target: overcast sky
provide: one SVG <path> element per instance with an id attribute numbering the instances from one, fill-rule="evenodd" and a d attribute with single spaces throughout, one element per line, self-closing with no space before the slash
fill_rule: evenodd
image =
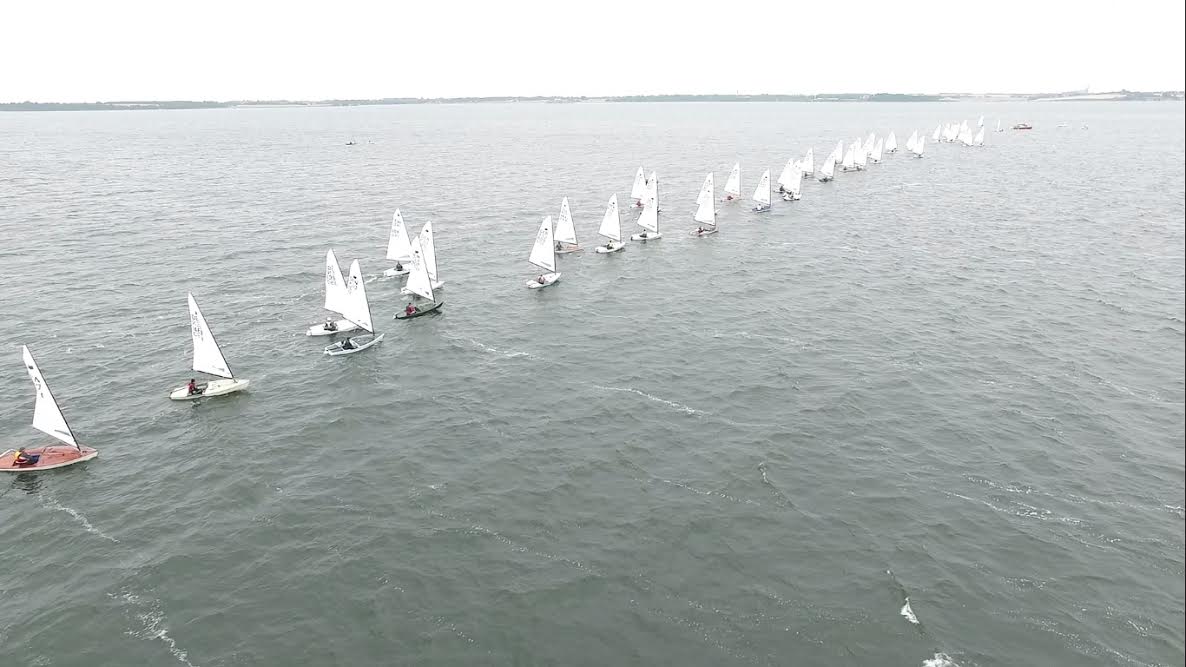
<path id="1" fill-rule="evenodd" d="M 1153 90 L 1184 88 L 1184 0 L 1067 1 L 1030 0 L 942 1 L 920 0 L 641 0 L 529 1 L 407 0 L 369 1 L 175 0 L 129 1 L 3 0 L 0 4 L 0 101 L 65 101 L 199 99 L 225 100 L 530 95 L 593 95 L 679 93 L 950 92 L 1046 92 L 1081 88 Z"/>

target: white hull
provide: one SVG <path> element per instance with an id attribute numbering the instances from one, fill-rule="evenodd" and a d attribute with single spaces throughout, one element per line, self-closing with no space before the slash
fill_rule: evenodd
<path id="1" fill-rule="evenodd" d="M 824 183 L 829 182 L 833 180 L 833 178 L 831 177 L 823 176 L 825 177 L 820 177 L 818 180 L 819 182 Z"/>
<path id="2" fill-rule="evenodd" d="M 633 241 L 644 241 L 657 240 L 662 238 L 662 233 L 656 233 L 646 232 L 644 233 L 634 234 L 629 238 Z"/>
<path id="3" fill-rule="evenodd" d="M 594 252 L 601 254 L 608 254 L 625 250 L 625 244 L 619 241 L 616 242 L 610 242 L 603 246 L 597 246 Z"/>
<path id="4" fill-rule="evenodd" d="M 542 274 L 543 282 L 541 282 L 537 279 L 532 279 L 525 282 L 526 287 L 530 289 L 540 289 L 556 283 L 561 276 L 561 272 L 550 273 Z"/>
<path id="5" fill-rule="evenodd" d="M 797 201 L 801 198 L 799 195 L 795 195 L 791 193 L 784 193 L 782 197 L 783 201 L 791 202 L 792 201 Z"/>
<path id="6" fill-rule="evenodd" d="M 353 337 L 346 340 L 355 341 L 359 338 L 363 338 L 370 336 L 370 339 L 361 343 L 355 342 L 356 347 L 349 349 L 342 348 L 344 341 L 339 342 L 329 346 L 324 349 L 324 354 L 331 356 L 339 356 L 357 353 L 369 348 L 381 342 L 385 334 L 368 335 Z"/>
<path id="7" fill-rule="evenodd" d="M 713 229 L 693 230 L 692 229 L 691 236 L 702 237 L 714 234 L 720 230 L 717 228 L 711 228 Z"/>
<path id="8" fill-rule="evenodd" d="M 386 277 L 395 277 L 407 275 L 410 273 L 410 269 L 408 265 L 402 265 L 401 269 L 391 268 L 385 270 L 383 275 Z"/>
<path id="9" fill-rule="evenodd" d="M 581 251 L 585 249 L 578 245 L 573 245 L 569 246 L 563 246 L 562 248 L 555 251 L 557 255 L 564 254 L 569 254 Z"/>
<path id="10" fill-rule="evenodd" d="M 348 320 L 343 319 L 336 321 L 337 329 L 332 331 L 325 329 L 324 324 L 315 325 L 310 327 L 306 332 L 306 336 L 327 336 L 356 330 L 358 326 Z"/>
<path id="11" fill-rule="evenodd" d="M 201 398 L 225 395 L 247 389 L 249 385 L 249 380 L 239 379 L 223 379 L 208 382 L 204 384 L 199 384 L 200 393 L 189 394 L 187 386 L 183 385 L 171 391 L 169 398 L 176 401 L 183 401 L 196 400 Z"/>
<path id="12" fill-rule="evenodd" d="M 435 291 L 441 289 L 444 285 L 444 281 L 433 281 L 432 284 L 432 289 Z M 400 293 L 401 295 L 406 296 L 412 295 L 413 293 L 406 286 L 401 288 Z"/>
<path id="13" fill-rule="evenodd" d="M 752 207 L 752 212 L 769 212 L 771 209 L 771 205 L 767 204 L 762 205 L 756 205 Z"/>

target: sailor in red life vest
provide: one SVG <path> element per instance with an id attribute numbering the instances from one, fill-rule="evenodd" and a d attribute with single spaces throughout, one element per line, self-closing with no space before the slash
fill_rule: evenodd
<path id="1" fill-rule="evenodd" d="M 198 387 L 197 387 L 195 378 L 194 380 L 192 377 L 187 385 L 187 395 L 193 395 L 199 393 Z"/>
<path id="2" fill-rule="evenodd" d="M 405 309 L 405 315 L 410 316 L 414 314 L 417 310 L 415 306 L 411 303 L 408 303 Z"/>

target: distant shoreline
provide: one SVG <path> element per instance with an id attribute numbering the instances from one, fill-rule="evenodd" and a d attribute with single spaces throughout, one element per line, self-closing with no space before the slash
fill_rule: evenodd
<path id="1" fill-rule="evenodd" d="M 1104 93 L 1088 93 L 1084 91 L 1027 95 L 1009 94 L 985 94 L 979 95 L 951 93 L 933 94 L 865 93 L 799 95 L 764 94 L 760 95 L 651 95 L 590 97 L 548 96 L 346 99 L 308 101 L 270 100 L 250 101 L 125 101 L 69 103 L 31 102 L 0 103 L 0 111 L 55 111 L 134 110 L 312 107 L 377 106 L 420 104 L 539 103 L 563 103 L 732 102 L 884 102 L 1019 101 L 1182 101 L 1186 95 L 1181 91 L 1162 91 L 1146 92 L 1122 90 Z"/>

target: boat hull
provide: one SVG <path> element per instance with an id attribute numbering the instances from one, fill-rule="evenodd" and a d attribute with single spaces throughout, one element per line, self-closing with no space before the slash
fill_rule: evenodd
<path id="1" fill-rule="evenodd" d="M 697 237 L 703 237 L 715 234 L 720 230 L 717 227 L 712 229 L 696 230 L 692 230 L 691 235 Z"/>
<path id="2" fill-rule="evenodd" d="M 569 246 L 563 246 L 559 249 L 554 252 L 559 255 L 565 254 L 569 254 L 582 251 L 584 248 L 578 245 L 573 245 Z"/>
<path id="3" fill-rule="evenodd" d="M 52 445 L 38 448 L 26 448 L 26 453 L 32 455 L 39 455 L 38 463 L 30 465 L 16 465 L 13 460 L 16 450 L 8 450 L 0 454 L 0 472 L 13 472 L 20 473 L 41 471 L 64 467 L 90 460 L 98 456 L 98 451 L 92 448 L 84 446 L 77 448 L 65 445 Z"/>
<path id="4" fill-rule="evenodd" d="M 169 395 L 170 399 L 176 401 L 187 401 L 233 393 L 247 389 L 249 385 L 249 380 L 241 379 L 222 379 L 198 384 L 199 393 L 189 394 L 188 387 L 184 385 L 171 391 Z"/>
<path id="5" fill-rule="evenodd" d="M 417 306 L 415 312 L 411 314 L 407 314 L 406 312 L 400 312 L 394 315 L 393 319 L 400 320 L 405 320 L 412 319 L 438 311 L 443 306 L 444 302 L 442 301 L 438 301 L 424 306 Z"/>
<path id="6" fill-rule="evenodd" d="M 324 354 L 330 356 L 342 356 L 357 353 L 367 349 L 381 342 L 385 334 L 372 335 L 371 333 L 366 335 L 351 337 L 347 339 L 353 342 L 356 347 L 348 349 L 342 347 L 345 341 L 341 341 L 328 346 L 324 350 Z"/>
<path id="7" fill-rule="evenodd" d="M 625 249 L 625 244 L 621 242 L 610 242 L 605 245 L 596 247 L 595 252 L 599 254 L 609 254 L 622 251 Z"/>
<path id="8" fill-rule="evenodd" d="M 386 277 L 395 277 L 402 276 L 406 275 L 410 273 L 410 269 L 406 264 L 399 269 L 394 268 L 390 268 L 385 270 L 383 275 Z"/>
<path id="9" fill-rule="evenodd" d="M 783 201 L 791 202 L 800 200 L 800 196 L 790 193 L 784 193 L 782 197 Z"/>
<path id="10" fill-rule="evenodd" d="M 630 237 L 631 241 L 639 241 L 643 242 L 661 239 L 663 234 L 657 233 L 645 232 L 647 233 L 641 233 L 635 234 Z"/>
<path id="11" fill-rule="evenodd" d="M 752 207 L 752 212 L 768 212 L 771 210 L 771 206 L 768 204 L 764 205 L 757 205 Z"/>
<path id="12" fill-rule="evenodd" d="M 555 284 L 560 278 L 562 274 L 558 272 L 542 274 L 543 282 L 541 282 L 537 279 L 532 279 L 525 282 L 526 287 L 530 289 L 541 289 Z"/>
<path id="13" fill-rule="evenodd" d="M 358 326 L 348 320 L 343 319 L 336 321 L 337 329 L 333 330 L 329 330 L 325 329 L 324 324 L 315 325 L 308 328 L 306 332 L 306 336 L 328 336 L 357 330 Z"/>

